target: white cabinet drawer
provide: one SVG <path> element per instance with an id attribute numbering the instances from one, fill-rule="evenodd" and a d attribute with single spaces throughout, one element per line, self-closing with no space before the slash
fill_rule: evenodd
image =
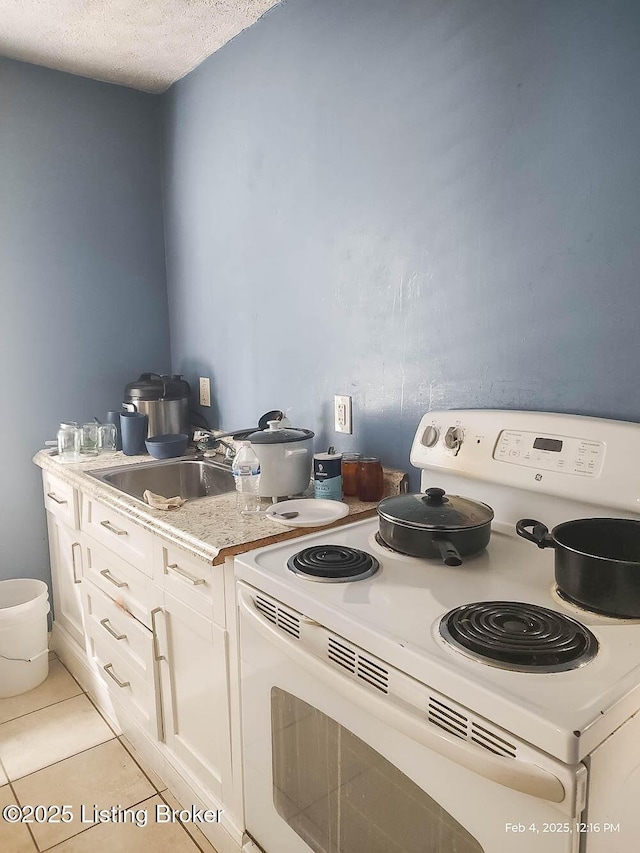
<path id="1" fill-rule="evenodd" d="M 90 654 L 96 669 L 115 698 L 141 726 L 152 734 L 154 738 L 162 738 L 161 716 L 159 712 L 159 691 L 156 687 L 153 667 L 147 675 L 141 673 L 138 667 L 130 660 L 116 651 L 101 635 L 96 635 L 88 631 L 88 643 Z"/>
<path id="2" fill-rule="evenodd" d="M 154 544 L 154 567 L 156 583 L 172 595 L 207 618 L 212 619 L 220 626 L 225 627 L 224 575 L 222 566 L 215 566 L 155 537 Z"/>
<path id="3" fill-rule="evenodd" d="M 109 597 L 91 582 L 87 580 L 83 585 L 83 600 L 85 619 L 85 630 L 90 636 L 101 640 L 109 647 L 138 669 L 140 676 L 144 678 L 152 677 L 154 659 L 153 654 L 153 633 L 136 619 L 120 607 Z"/>
<path id="4" fill-rule="evenodd" d="M 47 471 L 43 470 L 43 480 L 45 508 L 70 528 L 76 531 L 79 527 L 78 492 L 70 485 L 61 480 Z"/>
<path id="5" fill-rule="evenodd" d="M 82 521 L 82 530 L 146 574 L 152 575 L 149 559 L 151 548 L 152 535 L 130 519 L 119 514 L 112 509 L 91 498 L 87 497 L 83 500 Z"/>
<path id="6" fill-rule="evenodd" d="M 87 536 L 83 542 L 84 558 L 82 574 L 104 593 L 129 612 L 151 630 L 151 617 L 150 613 L 159 597 L 159 593 L 150 578 L 98 542 Z"/>

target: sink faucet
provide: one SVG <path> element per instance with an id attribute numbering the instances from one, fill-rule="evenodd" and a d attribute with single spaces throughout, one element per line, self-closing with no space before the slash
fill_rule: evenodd
<path id="1" fill-rule="evenodd" d="M 198 428 L 194 437 L 194 442 L 201 451 L 212 450 L 216 450 L 222 445 L 225 449 L 225 459 L 230 460 L 236 455 L 236 450 L 232 444 L 226 441 L 221 437 L 216 436 L 213 431 L 201 428 Z"/>

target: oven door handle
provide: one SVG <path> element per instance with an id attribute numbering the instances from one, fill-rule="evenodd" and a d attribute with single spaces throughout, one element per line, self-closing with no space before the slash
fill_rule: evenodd
<path id="1" fill-rule="evenodd" d="M 499 757 L 462 739 L 451 737 L 399 705 L 390 697 L 382 698 L 325 664 L 311 653 L 306 653 L 293 642 L 286 638 L 257 611 L 250 595 L 238 585 L 238 604 L 240 609 L 262 636 L 300 664 L 307 672 L 327 683 L 350 702 L 358 704 L 363 710 L 428 748 L 475 773 L 513 790 L 556 803 L 565 802 L 567 794 L 564 784 L 552 773 L 532 763 L 516 759 Z M 584 768 L 581 764 L 574 768 L 577 788 L 584 787 L 577 784 Z M 581 810 L 580 804 L 573 802 L 571 810 L 574 816 Z M 318 624 L 303 616 L 305 626 L 312 627 Z"/>

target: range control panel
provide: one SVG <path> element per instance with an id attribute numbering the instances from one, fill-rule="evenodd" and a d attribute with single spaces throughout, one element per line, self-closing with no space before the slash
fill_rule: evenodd
<path id="1" fill-rule="evenodd" d="M 511 495 L 522 517 L 532 517 L 526 493 L 560 497 L 578 504 L 587 504 L 598 509 L 572 510 L 586 516 L 590 512 L 613 514 L 619 509 L 640 519 L 640 423 L 617 421 L 570 414 L 526 411 L 477 409 L 428 411 L 421 419 L 415 434 L 410 457 L 411 463 L 421 471 L 421 488 L 437 486 L 461 495 L 470 494 L 483 500 L 482 481 L 487 484 L 487 495 L 500 502 L 505 494 L 498 490 L 493 496 L 494 486 L 505 486 L 518 490 Z M 514 505 L 502 507 L 507 518 Z"/>
<path id="2" fill-rule="evenodd" d="M 501 430 L 493 454 L 494 459 L 506 463 L 533 468 L 590 477 L 598 476 L 601 469 L 605 448 L 603 443 L 598 441 L 543 433 L 508 430 Z"/>

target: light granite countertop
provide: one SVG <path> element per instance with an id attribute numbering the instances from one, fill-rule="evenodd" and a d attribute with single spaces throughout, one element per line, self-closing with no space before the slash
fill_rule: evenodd
<path id="1" fill-rule="evenodd" d="M 187 501 L 181 508 L 167 511 L 152 508 L 87 473 L 129 464 L 134 465 L 152 461 L 148 455 L 126 456 L 121 452 L 111 456 L 102 456 L 78 463 L 61 463 L 55 451 L 41 450 L 33 458 L 34 463 L 90 497 L 100 501 L 115 511 L 188 552 L 214 565 L 223 563 L 225 558 L 267 545 L 374 516 L 376 512 L 376 503 L 365 503 L 351 497 L 344 498 L 350 509 L 348 515 L 331 524 L 320 527 L 288 528 L 263 516 L 251 517 L 241 516 L 236 509 L 236 497 L 234 492 Z M 404 472 L 385 468 L 385 496 L 398 493 L 405 478 Z M 269 504 L 264 500 L 264 509 Z"/>

